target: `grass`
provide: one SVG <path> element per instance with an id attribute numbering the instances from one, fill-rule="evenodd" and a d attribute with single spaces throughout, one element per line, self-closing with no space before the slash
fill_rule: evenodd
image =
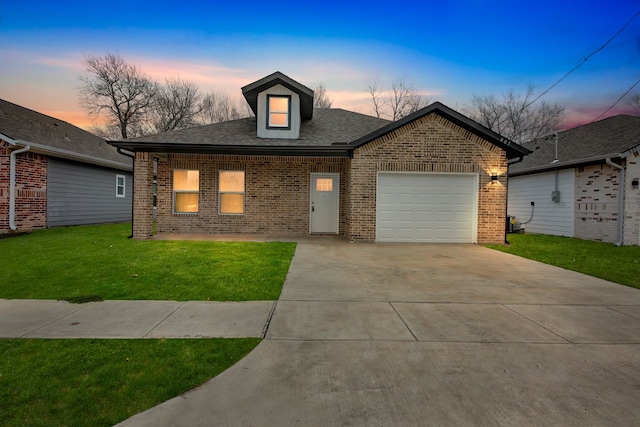
<path id="1" fill-rule="evenodd" d="M 260 339 L 154 340 L 59 340 L 5 339 L 0 342 L 0 426 L 111 426 L 133 415 L 192 389 L 225 370 L 247 354 L 259 343 Z"/>
<path id="2" fill-rule="evenodd" d="M 640 246 L 626 246 L 616 247 L 612 244 L 565 237 L 533 234 L 513 234 L 508 236 L 509 245 L 485 245 L 490 248 L 582 273 L 632 287 L 640 288 Z"/>
<path id="3" fill-rule="evenodd" d="M 274 300 L 279 297 L 295 248 L 295 243 L 272 242 L 154 241 L 128 240 L 131 224 L 110 224 L 108 225 L 68 227 L 42 230 L 26 235 L 0 240 L 0 298 L 65 299 L 78 302 L 103 299 L 210 300 L 221 301 Z"/>

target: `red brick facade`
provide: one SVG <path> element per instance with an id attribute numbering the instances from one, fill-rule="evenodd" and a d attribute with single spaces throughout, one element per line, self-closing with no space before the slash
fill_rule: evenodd
<path id="1" fill-rule="evenodd" d="M 46 200 L 47 192 L 47 157 L 43 155 L 27 152 L 16 155 L 16 177 L 15 224 L 20 231 L 28 231 L 46 227 L 47 204 Z M 10 155 L 12 150 L 6 142 L 0 140 L 0 233 L 10 233 L 9 220 L 10 190 Z"/>
<path id="2" fill-rule="evenodd" d="M 408 124 L 355 150 L 353 159 L 340 158 L 217 155 L 195 154 L 169 154 L 159 156 L 157 172 L 157 233 L 216 234 L 246 234 L 288 236 L 305 236 L 309 234 L 310 174 L 314 172 L 340 173 L 340 217 L 339 234 L 355 241 L 375 241 L 376 219 L 376 175 L 378 171 L 403 171 L 441 173 L 469 173 L 478 175 L 478 243 L 503 242 L 505 233 L 506 177 L 507 159 L 503 150 L 435 114 L 430 114 Z M 152 160 L 147 153 L 136 153 L 135 169 L 134 237 L 145 239 L 152 234 Z M 223 215 L 218 213 L 218 174 L 220 170 L 245 171 L 244 215 Z M 173 214 L 173 173 L 174 169 L 197 169 L 200 174 L 198 214 Z M 491 174 L 499 174 L 499 182 L 491 184 Z"/>

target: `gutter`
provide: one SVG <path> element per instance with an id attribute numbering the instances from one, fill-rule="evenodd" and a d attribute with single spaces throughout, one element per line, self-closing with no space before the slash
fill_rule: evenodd
<path id="1" fill-rule="evenodd" d="M 618 239 L 614 246 L 618 247 L 623 245 L 624 216 L 624 198 L 625 176 L 625 171 L 624 167 L 612 162 L 611 158 L 606 158 L 606 163 L 612 167 L 620 171 L 619 177 L 618 188 Z M 623 157 L 622 155 L 618 154 L 617 157 Z"/>

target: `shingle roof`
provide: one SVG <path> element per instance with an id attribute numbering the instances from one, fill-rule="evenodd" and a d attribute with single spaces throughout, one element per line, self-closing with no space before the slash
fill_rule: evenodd
<path id="1" fill-rule="evenodd" d="M 614 158 L 634 148 L 640 148 L 640 117 L 624 115 L 619 115 L 564 131 L 558 133 L 558 162 L 553 163 L 555 156 L 555 138 L 551 136 L 535 140 L 522 145 L 534 152 L 525 158 L 522 162 L 511 165 L 509 171 L 510 175 L 516 175 L 577 166 L 601 162 L 607 158 Z"/>
<path id="2" fill-rule="evenodd" d="M 17 105 L 7 101 L 0 99 L 0 133 L 20 143 L 38 145 L 41 151 L 47 151 L 47 147 L 51 149 L 51 156 L 54 151 L 64 157 L 63 153 L 67 152 L 78 154 L 73 159 L 82 161 L 84 157 L 87 163 L 98 163 L 102 160 L 117 168 L 119 163 L 123 168 L 130 169 L 131 159 L 118 153 L 115 147 L 111 146 L 103 139 L 66 122 Z"/>
<path id="3" fill-rule="evenodd" d="M 258 138 L 256 130 L 257 126 L 255 117 L 248 118 L 190 128 L 124 140 L 125 143 L 141 143 L 201 144 L 215 146 L 267 146 L 298 147 L 327 147 L 336 144 L 346 144 L 374 131 L 390 123 L 390 121 L 341 109 L 316 109 L 312 120 L 302 121 L 299 139 Z"/>
<path id="4" fill-rule="evenodd" d="M 208 125 L 119 141 L 109 141 L 113 145 L 134 151 L 227 154 L 260 154 L 350 156 L 354 149 L 427 114 L 438 114 L 505 150 L 509 159 L 527 155 L 530 151 L 506 139 L 440 103 L 437 102 L 415 113 L 395 122 L 341 109 L 316 109 L 313 120 L 302 121 L 299 139 L 258 138 L 256 130 L 257 126 L 255 117 Z"/>

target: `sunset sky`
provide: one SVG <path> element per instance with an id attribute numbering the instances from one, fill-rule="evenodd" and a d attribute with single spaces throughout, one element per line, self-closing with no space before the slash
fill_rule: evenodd
<path id="1" fill-rule="evenodd" d="M 523 93 L 532 84 L 539 94 L 577 65 L 585 63 L 542 98 L 548 102 L 567 106 L 565 127 L 591 122 L 640 79 L 640 6 L 636 0 L 587 1 L 475 0 L 459 1 L 381 2 L 339 1 L 305 2 L 131 1 L 91 2 L 14 1 L 0 0 L 0 98 L 87 128 L 92 123 L 78 104 L 78 77 L 83 74 L 83 55 L 117 54 L 160 82 L 166 77 L 178 77 L 196 83 L 203 93 L 211 90 L 222 91 L 239 100 L 241 87 L 277 70 L 310 87 L 323 82 L 334 106 L 370 114 L 371 109 L 366 90 L 366 80 L 376 78 L 390 87 L 391 80 L 404 76 L 421 92 L 459 111 L 469 104 L 472 95 L 503 94 L 511 89 Z M 609 45 L 584 61 L 635 16 L 631 23 Z M 629 111 L 626 97 L 607 116 Z M 640 84 L 629 94 L 640 93 Z"/>

